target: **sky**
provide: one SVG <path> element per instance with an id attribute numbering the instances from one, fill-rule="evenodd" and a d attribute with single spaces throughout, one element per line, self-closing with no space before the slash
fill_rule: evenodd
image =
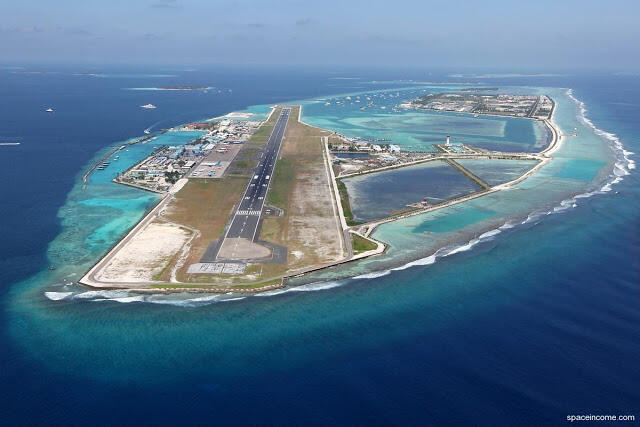
<path id="1" fill-rule="evenodd" d="M 0 0 L 0 63 L 36 62 L 79 63 L 253 64 L 386 66 L 472 67 L 551 69 L 583 68 L 624 71 L 640 69 L 640 1 L 632 0 L 554 0 L 414 1 L 340 0 L 304 1 L 282 0 L 257 1 L 209 0 Z"/>

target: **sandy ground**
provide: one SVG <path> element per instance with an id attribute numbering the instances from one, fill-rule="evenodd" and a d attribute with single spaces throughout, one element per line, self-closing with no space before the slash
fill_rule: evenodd
<path id="1" fill-rule="evenodd" d="M 341 164 L 340 165 L 340 173 L 342 174 L 346 174 L 356 172 L 360 170 L 364 167 L 364 165 L 360 165 L 348 164 L 343 163 Z"/>
<path id="2" fill-rule="evenodd" d="M 312 164 L 307 164 L 303 173 L 299 173 L 296 179 L 289 215 L 289 239 L 296 242 L 296 247 L 305 248 L 301 251 L 295 251 L 292 261 L 296 262 L 300 261 L 329 262 L 339 260 L 344 256 L 341 244 L 342 235 L 338 232 L 337 219 L 334 215 L 332 207 L 333 202 L 330 185 L 323 162 L 319 161 Z M 314 259 L 308 259 L 310 255 Z"/>
<path id="3" fill-rule="evenodd" d="M 169 193 L 172 194 L 174 194 L 181 190 L 188 181 L 189 180 L 185 178 L 181 178 L 169 189 Z"/>
<path id="4" fill-rule="evenodd" d="M 98 273 L 97 280 L 112 282 L 149 282 L 164 269 L 188 240 L 190 236 L 190 232 L 174 224 L 152 222 L 137 234 L 112 258 L 107 266 Z"/>

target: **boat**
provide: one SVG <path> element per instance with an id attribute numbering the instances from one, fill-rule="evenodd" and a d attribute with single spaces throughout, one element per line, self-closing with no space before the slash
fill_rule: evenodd
<path id="1" fill-rule="evenodd" d="M 147 104 L 139 106 L 144 109 L 153 109 L 157 108 L 156 106 L 150 103 Z"/>
<path id="2" fill-rule="evenodd" d="M 104 170 L 108 165 L 109 167 L 110 162 L 108 161 L 102 161 L 97 167 L 96 169 L 100 170 Z"/>
<path id="3" fill-rule="evenodd" d="M 47 108 L 45 111 L 49 113 L 53 113 L 55 111 L 51 108 Z"/>

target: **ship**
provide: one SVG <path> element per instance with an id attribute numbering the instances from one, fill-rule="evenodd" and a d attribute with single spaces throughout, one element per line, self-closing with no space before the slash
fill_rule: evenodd
<path id="1" fill-rule="evenodd" d="M 147 104 L 139 106 L 144 109 L 153 109 L 158 108 L 154 105 L 149 103 Z"/>
<path id="2" fill-rule="evenodd" d="M 99 170 L 103 170 L 108 166 L 110 162 L 108 161 L 102 161 L 96 169 Z"/>
<path id="3" fill-rule="evenodd" d="M 49 113 L 53 113 L 55 111 L 51 108 L 47 108 L 45 111 Z"/>

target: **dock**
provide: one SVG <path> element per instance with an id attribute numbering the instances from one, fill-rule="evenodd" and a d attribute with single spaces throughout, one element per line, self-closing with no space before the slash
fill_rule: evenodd
<path id="1" fill-rule="evenodd" d="M 457 162 L 453 159 L 449 158 L 445 158 L 444 161 L 459 171 L 485 190 L 489 189 L 491 186 L 485 181 Z"/>
<path id="2" fill-rule="evenodd" d="M 92 165 L 90 169 L 85 172 L 82 177 L 82 189 L 85 190 L 90 176 L 94 171 L 99 169 L 104 163 L 108 163 L 110 158 L 115 154 L 128 146 L 132 145 L 149 140 L 158 134 L 150 134 L 132 141 L 131 141 L 112 150 L 106 155 L 97 161 Z M 165 133 L 162 131 L 158 133 Z"/>

